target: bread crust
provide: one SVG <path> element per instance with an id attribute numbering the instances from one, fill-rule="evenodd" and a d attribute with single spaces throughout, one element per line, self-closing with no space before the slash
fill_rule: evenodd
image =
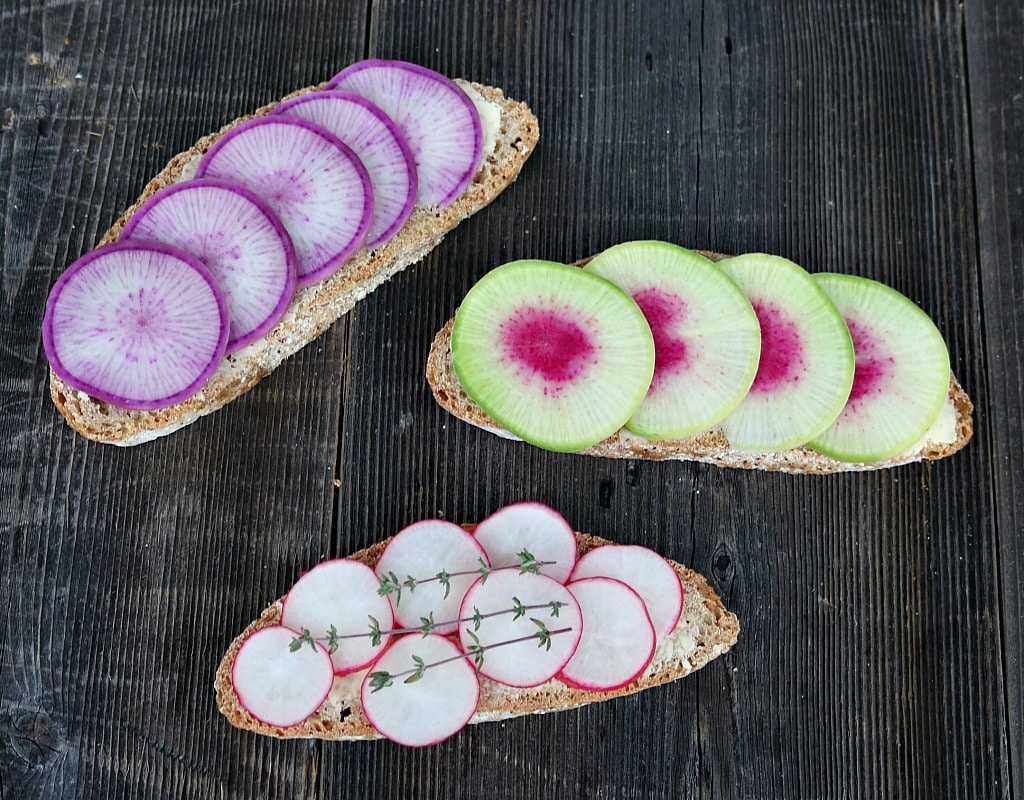
<path id="1" fill-rule="evenodd" d="M 50 370 L 50 391 L 53 402 L 74 429 L 89 439 L 121 445 L 133 445 L 166 435 L 218 409 L 253 387 L 285 360 L 321 334 L 360 300 L 395 274 L 425 257 L 457 224 L 494 200 L 517 176 L 536 145 L 540 134 L 537 119 L 526 104 L 506 98 L 500 89 L 460 80 L 459 85 L 472 89 L 501 109 L 501 120 L 494 151 L 486 155 L 476 175 L 461 196 L 445 209 L 416 207 L 408 221 L 392 239 L 374 251 L 361 248 L 346 261 L 338 271 L 320 283 L 298 290 L 281 321 L 262 338 L 226 357 L 206 385 L 191 397 L 165 408 L 146 411 L 124 409 L 104 403 L 72 387 Z M 269 113 L 279 102 L 323 88 L 324 84 L 304 88 L 225 125 L 221 130 L 198 140 L 190 149 L 173 157 L 163 170 L 148 183 L 140 196 L 101 238 L 100 246 L 117 240 L 127 222 L 142 204 L 162 188 L 192 177 L 201 158 L 220 136 L 243 122 Z"/>
<path id="2" fill-rule="evenodd" d="M 481 690 L 477 710 L 469 724 L 506 719 L 522 715 L 557 712 L 634 693 L 682 678 L 726 652 L 736 643 L 740 627 L 736 616 L 726 610 L 720 599 L 703 576 L 680 564 L 669 561 L 679 576 L 685 591 L 683 610 L 675 629 L 657 648 L 649 668 L 632 683 L 613 691 L 597 692 L 571 688 L 555 679 L 532 689 L 510 687 L 480 676 Z M 355 677 L 336 678 L 335 687 L 321 708 L 301 724 L 285 728 L 271 726 L 257 720 L 242 707 L 231 683 L 231 672 L 235 657 L 245 639 L 255 631 L 279 623 L 283 601 L 282 597 L 267 608 L 231 643 L 218 669 L 214 684 L 219 709 L 234 727 L 280 738 L 315 738 L 335 740 L 355 740 L 384 738 L 370 725 L 361 708 L 359 690 L 362 672 Z M 371 567 L 375 566 L 390 539 L 348 556 Z M 577 533 L 578 555 L 613 542 L 592 535 Z"/>
<path id="3" fill-rule="evenodd" d="M 723 467 L 766 470 L 800 474 L 828 474 L 843 472 L 878 470 L 923 460 L 937 460 L 956 453 L 966 445 L 973 435 L 973 402 L 951 372 L 948 399 L 956 415 L 956 439 L 952 442 L 926 442 L 918 448 L 878 462 L 864 463 L 843 462 L 803 446 L 775 453 L 748 453 L 733 449 L 723 431 L 717 427 L 683 439 L 669 440 L 649 440 L 623 429 L 581 452 L 586 455 L 614 458 L 697 461 Z M 519 440 L 487 414 L 465 391 L 456 374 L 452 358 L 451 337 L 454 317 L 434 337 L 426 367 L 426 377 L 435 399 L 445 410 L 468 423 L 509 439 Z M 714 261 L 720 261 L 728 256 L 708 251 L 696 251 Z M 580 267 L 589 262 L 588 258 L 576 263 Z"/>

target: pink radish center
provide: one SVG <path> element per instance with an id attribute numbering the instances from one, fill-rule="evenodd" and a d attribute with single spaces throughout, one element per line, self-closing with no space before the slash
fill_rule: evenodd
<path id="1" fill-rule="evenodd" d="M 676 295 L 652 287 L 639 292 L 632 297 L 641 309 L 652 331 L 655 345 L 655 371 L 649 394 L 655 391 L 661 378 L 670 372 L 681 372 L 689 366 L 689 355 L 687 343 L 684 339 L 673 336 L 672 327 L 685 319 L 687 307 L 684 301 Z"/>
<path id="2" fill-rule="evenodd" d="M 852 320 L 846 319 L 853 343 L 855 356 L 855 371 L 853 385 L 848 403 L 851 404 L 868 396 L 883 393 L 886 381 L 891 377 L 895 362 L 894 357 L 886 353 L 881 341 L 873 334 L 869 327 L 863 326 Z"/>
<path id="3" fill-rule="evenodd" d="M 164 301 L 159 297 L 155 300 L 145 297 L 145 288 L 141 288 L 136 292 L 130 292 L 126 298 L 127 302 L 118 310 L 115 323 L 115 329 L 123 331 L 126 348 L 125 361 L 136 364 L 140 359 L 137 350 L 151 351 L 157 344 L 156 334 L 165 329 L 167 313 Z M 155 357 L 150 356 L 149 363 L 155 363 Z"/>
<path id="4" fill-rule="evenodd" d="M 753 306 L 761 327 L 761 352 L 759 366 L 750 392 L 771 393 L 783 384 L 799 382 L 804 365 L 803 360 L 803 346 L 800 333 L 795 322 L 789 319 L 779 307 L 772 304 L 754 302 Z"/>
<path id="5" fill-rule="evenodd" d="M 559 394 L 561 385 L 578 379 L 592 362 L 597 349 L 584 329 L 565 314 L 546 309 L 524 308 L 501 326 L 500 342 L 505 352 L 505 360 L 511 360 L 517 369 L 548 384 L 555 384 L 544 389 L 544 394 Z"/>

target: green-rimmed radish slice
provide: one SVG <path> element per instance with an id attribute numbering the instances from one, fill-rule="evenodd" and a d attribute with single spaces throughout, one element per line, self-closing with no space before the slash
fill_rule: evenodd
<path id="1" fill-rule="evenodd" d="M 722 421 L 722 427 L 733 449 L 749 452 L 775 452 L 801 445 L 822 433 L 839 415 L 849 395 L 854 376 L 854 355 L 850 334 L 841 314 L 818 284 L 799 266 L 781 257 L 754 253 L 723 260 L 717 265 L 736 282 L 751 302 L 761 326 L 761 353 L 757 373 L 749 392 L 733 412 Z"/>
<path id="2" fill-rule="evenodd" d="M 278 218 L 261 198 L 241 185 L 210 179 L 196 179 L 175 184 L 160 191 L 144 203 L 125 225 L 120 238 L 159 241 L 179 248 L 200 259 L 211 271 L 225 295 L 230 325 L 227 352 L 233 352 L 263 335 L 280 320 L 294 294 L 296 282 L 296 261 L 291 239 Z"/>
<path id="3" fill-rule="evenodd" d="M 608 281 L 584 270 L 552 262 L 521 260 L 493 269 L 469 291 L 455 317 L 452 334 L 453 367 L 465 391 L 494 419 L 520 438 L 546 449 L 568 452 L 584 449 L 617 431 L 636 410 L 647 392 L 654 369 L 654 339 L 639 307 L 628 295 Z"/>
<path id="4" fill-rule="evenodd" d="M 272 113 L 308 120 L 331 132 L 352 149 L 366 168 L 371 180 L 374 199 L 374 213 L 365 244 L 368 249 L 373 249 L 388 241 L 404 224 L 412 212 L 417 193 L 417 173 L 413 155 L 395 123 L 378 107 L 365 98 L 349 92 L 337 91 L 321 91 L 298 96 L 277 106 Z"/>
<path id="5" fill-rule="evenodd" d="M 681 438 L 714 426 L 737 406 L 749 390 L 757 371 L 761 336 L 757 317 L 743 291 L 708 259 L 676 245 L 658 241 L 635 241 L 613 246 L 592 259 L 584 268 L 609 280 L 631 295 L 641 308 L 652 330 L 655 344 L 655 373 L 646 397 L 625 427 L 648 438 L 667 439 Z"/>
<path id="6" fill-rule="evenodd" d="M 853 386 L 843 411 L 828 429 L 809 443 L 812 448 L 842 461 L 870 463 L 888 458 L 909 448 L 925 434 L 938 416 L 948 396 L 950 377 L 949 356 L 943 337 L 929 317 L 916 305 L 896 290 L 871 280 L 847 275 L 826 273 L 813 276 L 835 304 L 846 321 L 852 336 L 856 365 Z"/>
<path id="7" fill-rule="evenodd" d="M 292 239 L 297 258 L 299 287 L 308 286 L 330 276 L 364 242 L 373 214 L 373 199 L 371 183 L 365 168 L 355 154 L 334 135 L 307 121 L 281 116 L 267 116 L 250 120 L 230 130 L 218 139 L 199 163 L 195 177 L 219 178 L 241 184 L 263 198 L 279 217 Z"/>
<path id="8" fill-rule="evenodd" d="M 458 197 L 468 185 L 480 164 L 483 144 L 482 129 L 479 113 L 473 101 L 451 80 L 429 69 L 406 62 L 372 59 L 351 65 L 328 82 L 328 88 L 353 92 L 366 98 L 381 108 L 398 126 L 414 155 L 418 177 L 417 205 L 446 207 Z"/>
<path id="9" fill-rule="evenodd" d="M 195 257 L 165 244 L 130 240 L 100 247 L 74 262 L 54 285 L 47 302 L 42 329 L 44 348 L 53 371 L 69 385 L 97 399 L 121 407 L 137 409 L 159 409 L 188 398 L 205 384 L 224 355 L 229 328 L 225 298 L 208 269 Z"/>

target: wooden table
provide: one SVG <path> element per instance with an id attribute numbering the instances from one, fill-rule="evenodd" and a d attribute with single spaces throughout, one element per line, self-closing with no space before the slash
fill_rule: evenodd
<path id="1" fill-rule="evenodd" d="M 1010 1 L 728 0 L 724 2 L 407 2 L 2 0 L 0 10 L 0 182 L 0 798 L 590 798 L 1024 797 L 1022 650 L 1024 638 L 1024 479 L 1021 468 L 1024 397 L 1024 161 L 1024 11 Z M 541 121 L 541 144 L 516 185 L 242 399 L 169 438 L 128 450 L 91 443 L 73 433 L 53 409 L 39 331 L 46 294 L 65 266 L 86 251 L 172 155 L 229 120 L 366 56 L 401 58 L 492 85 L 529 102 Z M 877 473 L 806 477 L 719 469 L 699 464 L 616 461 L 550 454 L 470 428 L 439 411 L 422 376 L 428 343 L 471 285 L 491 267 L 521 256 L 570 261 L 632 238 L 661 238 L 722 252 L 766 251 L 789 256 L 812 271 L 837 270 L 883 280 L 918 301 L 946 334 L 955 372 L 977 403 L 975 440 L 953 459 Z M 415 751 L 379 742 L 275 741 L 232 729 L 216 711 L 211 683 L 230 638 L 313 562 L 367 545 L 424 516 L 470 521 L 526 497 L 557 506 L 578 529 L 650 546 L 705 573 L 744 626 L 735 650 L 683 682 L 577 712 L 474 727 L 435 748 Z"/>

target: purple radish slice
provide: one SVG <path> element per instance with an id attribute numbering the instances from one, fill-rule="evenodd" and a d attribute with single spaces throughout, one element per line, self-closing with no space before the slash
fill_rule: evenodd
<path id="1" fill-rule="evenodd" d="M 810 447 L 840 460 L 867 463 L 882 460 L 906 451 L 923 437 L 937 418 L 947 399 L 950 369 L 948 352 L 942 336 L 930 318 L 910 300 L 892 288 L 868 279 L 836 274 L 815 274 L 814 278 L 834 302 L 845 319 L 852 335 L 856 364 L 853 387 L 843 411 L 827 430 L 809 443 Z"/>
<path id="2" fill-rule="evenodd" d="M 361 689 L 361 703 L 365 714 L 375 729 L 392 741 L 406 746 L 420 747 L 438 743 L 452 736 L 466 725 L 476 710 L 480 692 L 479 681 L 475 669 L 455 643 L 443 636 L 410 634 L 396 639 L 364 680 Z M 384 671 L 399 676 L 389 685 L 374 691 L 372 683 L 373 672 Z M 405 674 L 417 668 L 417 658 L 428 666 L 418 679 L 409 682 Z"/>
<path id="3" fill-rule="evenodd" d="M 852 341 L 846 324 L 836 307 L 809 274 L 792 262 L 780 257 L 756 253 L 723 260 L 718 265 L 747 295 L 759 319 L 761 330 L 761 354 L 757 373 L 749 392 L 732 413 L 723 420 L 722 427 L 733 449 L 749 452 L 777 452 L 804 444 L 822 433 L 836 419 L 849 397 L 854 375 L 854 357 Z"/>
<path id="4" fill-rule="evenodd" d="M 640 676 L 651 662 L 656 646 L 656 634 L 644 603 L 638 594 L 623 582 L 608 577 L 591 577 L 570 583 L 567 587 L 578 601 L 582 611 L 584 628 L 583 635 L 575 652 L 558 677 L 569 686 L 580 689 L 598 691 L 610 691 L 626 686 Z"/>
<path id="5" fill-rule="evenodd" d="M 352 637 L 353 634 L 370 634 L 374 618 L 382 631 L 392 629 L 394 621 L 390 600 L 377 594 L 379 582 L 371 568 L 360 562 L 349 559 L 335 559 L 321 563 L 302 575 L 285 597 L 281 617 L 281 624 L 298 631 L 308 630 L 313 637 L 321 641 L 333 626 L 339 636 L 338 648 L 330 655 L 335 673 L 342 675 L 358 670 L 370 664 L 384 651 L 391 637 L 384 634 L 376 646 L 369 635 Z"/>
<path id="6" fill-rule="evenodd" d="M 743 292 L 709 260 L 696 253 L 666 242 L 636 241 L 616 245 L 593 258 L 584 268 L 615 283 L 638 303 L 652 329 L 655 343 L 655 372 L 645 400 L 624 426 L 632 432 L 654 439 L 680 439 L 713 427 L 732 411 L 746 395 L 757 372 L 761 335 L 757 316 Z"/>
<path id="7" fill-rule="evenodd" d="M 415 628 L 432 617 L 436 625 L 433 631 L 442 635 L 456 632 L 459 610 L 465 593 L 480 575 L 481 564 L 487 565 L 486 552 L 471 534 L 459 526 L 443 520 L 422 520 L 406 527 L 394 536 L 381 555 L 375 568 L 377 579 L 387 579 L 392 576 L 402 589 L 388 595 L 399 627 Z M 443 571 L 449 576 L 447 585 L 435 577 Z M 405 584 L 410 578 L 416 583 L 411 587 Z"/>
<path id="8" fill-rule="evenodd" d="M 232 686 L 242 706 L 257 720 L 273 727 L 286 728 L 300 723 L 316 712 L 326 699 L 333 685 L 334 671 L 326 649 L 319 645 L 312 647 L 306 644 L 293 652 L 290 648 L 298 633 L 283 626 L 278 625 L 261 628 L 245 639 L 235 656 L 231 676 Z"/>
<path id="9" fill-rule="evenodd" d="M 332 134 L 306 121 L 279 116 L 268 116 L 250 120 L 230 130 L 217 140 L 200 162 L 195 177 L 219 178 L 241 184 L 263 198 L 279 217 L 292 239 L 298 263 L 298 286 L 305 287 L 328 277 L 364 242 L 373 214 L 372 188 L 366 169 L 352 151 Z"/>
<path id="10" fill-rule="evenodd" d="M 462 193 L 478 169 L 481 160 L 483 143 L 480 116 L 472 100 L 451 80 L 429 69 L 405 62 L 372 59 L 357 63 L 345 69 L 328 82 L 328 88 L 353 92 L 366 98 L 381 108 L 398 126 L 414 155 L 418 177 L 417 205 L 447 207 Z"/>
<path id="11" fill-rule="evenodd" d="M 524 440 L 549 450 L 573 452 L 585 449 L 619 430 L 638 408 L 649 388 L 655 361 L 653 335 L 639 307 L 629 296 L 609 281 L 578 268 L 544 261 L 515 261 L 492 270 L 470 290 L 456 314 L 452 334 L 453 365 L 460 382 L 472 399 L 500 424 Z"/>
<path id="12" fill-rule="evenodd" d="M 74 262 L 56 282 L 47 301 L 42 330 L 43 346 L 53 371 L 71 386 L 107 403 L 131 409 L 153 409 L 167 406 L 190 397 L 205 384 L 224 355 L 229 329 L 225 299 L 212 274 L 196 257 L 161 243 L 129 241 L 111 244 L 95 250 Z"/>
<path id="13" fill-rule="evenodd" d="M 227 352 L 232 352 L 262 336 L 280 320 L 294 294 L 296 282 L 296 261 L 291 239 L 279 219 L 259 196 L 242 186 L 212 179 L 198 179 L 173 185 L 162 190 L 145 202 L 129 220 L 122 232 L 120 239 L 145 239 L 175 246 L 196 257 L 211 271 L 225 295 L 230 325 Z"/>
<path id="14" fill-rule="evenodd" d="M 479 671 L 488 678 L 510 686 L 527 687 L 540 685 L 557 675 L 573 654 L 583 632 L 583 622 L 578 604 L 572 593 L 562 584 L 544 575 L 521 573 L 515 567 L 493 571 L 487 578 L 478 580 L 466 594 L 460 615 L 464 619 L 471 619 L 478 611 L 481 617 L 479 627 L 473 622 L 462 622 L 459 632 L 463 648 L 467 650 L 476 645 L 486 648 Z M 541 629 L 534 620 L 540 621 L 551 634 L 549 647 L 543 646 L 535 636 Z M 510 611 L 518 601 L 526 608 L 525 613 L 518 616 Z M 561 604 L 556 615 L 552 603 Z"/>
<path id="15" fill-rule="evenodd" d="M 682 611 L 684 599 L 684 592 L 679 576 L 673 567 L 659 554 L 647 548 L 633 545 L 605 545 L 590 550 L 579 559 L 571 575 L 570 582 L 593 577 L 609 577 L 623 582 L 637 593 L 645 604 L 659 642 L 674 630 Z"/>
<path id="16" fill-rule="evenodd" d="M 519 554 L 525 550 L 539 562 L 551 562 L 540 565 L 540 572 L 563 584 L 571 573 L 577 557 L 577 539 L 572 528 L 562 515 L 548 506 L 535 502 L 523 502 L 506 506 L 489 516 L 474 528 L 473 534 L 485 550 L 492 568 L 518 567 L 522 563 Z"/>
<path id="17" fill-rule="evenodd" d="M 277 106 L 273 113 L 307 120 L 329 131 L 351 148 L 366 168 L 371 181 L 374 201 L 374 213 L 364 246 L 372 250 L 387 242 L 404 224 L 412 212 L 417 194 L 417 173 L 413 155 L 394 122 L 378 107 L 359 95 L 341 91 L 322 91 L 296 97 Z"/>

